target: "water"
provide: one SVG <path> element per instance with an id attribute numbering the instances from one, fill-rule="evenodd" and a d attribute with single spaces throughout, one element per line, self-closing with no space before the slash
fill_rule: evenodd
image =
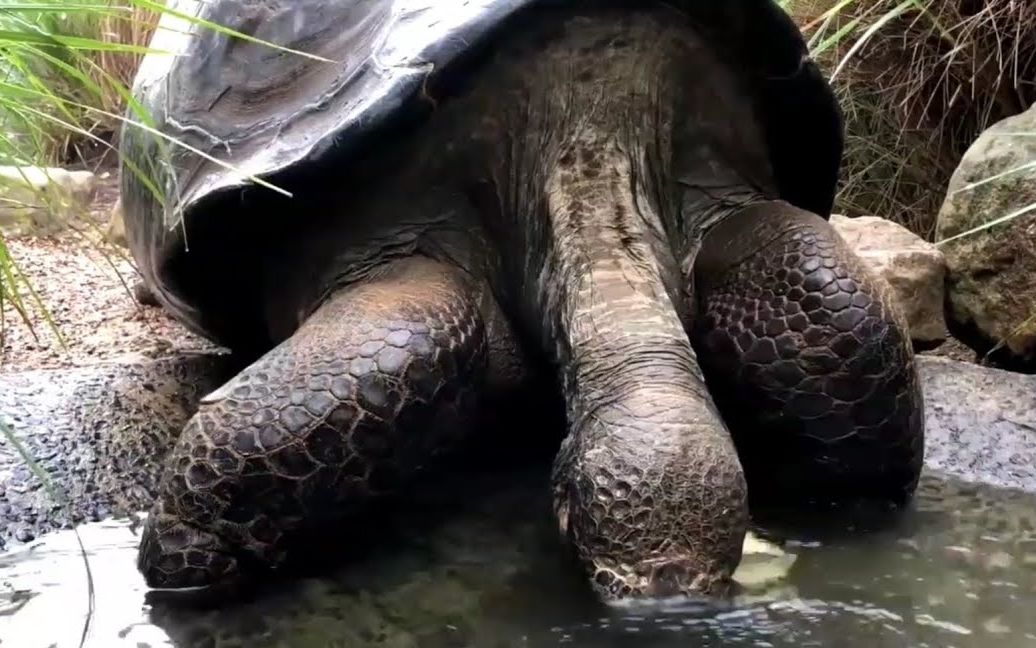
<path id="1" fill-rule="evenodd" d="M 427 495 L 404 513 L 340 538 L 344 554 L 356 557 L 255 591 L 247 601 L 228 602 L 220 608 L 193 608 L 145 599 L 145 589 L 133 566 L 138 538 L 130 520 L 85 525 L 81 530 L 94 575 L 95 605 L 87 647 L 155 646 L 198 647 L 246 646 L 431 648 L 536 646 L 684 648 L 697 646 L 996 647 L 1036 647 L 1036 497 L 927 476 L 911 511 L 891 524 L 860 518 L 825 525 L 810 519 L 781 534 L 785 556 L 750 555 L 746 563 L 746 592 L 727 604 L 676 602 L 612 609 L 593 602 L 560 547 L 547 508 L 544 475 L 463 478 L 451 489 Z M 45 538 L 29 549 L 0 556 L 0 647 L 78 646 L 88 599 L 82 559 L 73 535 L 62 532 Z"/>

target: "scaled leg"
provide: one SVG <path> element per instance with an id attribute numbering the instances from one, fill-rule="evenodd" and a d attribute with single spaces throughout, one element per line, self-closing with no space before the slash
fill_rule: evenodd
<path id="1" fill-rule="evenodd" d="M 753 501 L 776 499 L 782 501 L 875 499 L 902 502 L 911 497 L 922 467 L 924 427 L 922 396 L 905 323 L 890 300 L 889 288 L 864 267 L 828 222 L 815 215 L 776 201 L 753 205 L 726 219 L 706 236 L 693 273 L 699 312 L 692 336 L 710 387 L 735 439 Z"/>

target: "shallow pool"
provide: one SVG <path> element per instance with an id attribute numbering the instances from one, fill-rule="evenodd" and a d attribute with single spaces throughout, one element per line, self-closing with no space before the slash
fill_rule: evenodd
<path id="1" fill-rule="evenodd" d="M 94 592 L 90 627 L 85 645 L 100 648 L 157 646 L 428 647 L 592 646 L 597 647 L 791 646 L 1011 648 L 1036 645 L 1036 497 L 927 476 L 909 513 L 894 520 L 857 516 L 835 522 L 813 519 L 770 530 L 783 543 L 784 557 L 750 557 L 747 591 L 729 603 L 660 602 L 648 607 L 608 608 L 593 602 L 561 548 L 549 514 L 544 475 L 505 474 L 461 479 L 451 487 L 429 493 L 406 512 L 392 517 L 377 535 L 362 527 L 340 539 L 354 559 L 252 593 L 250 600 L 229 604 L 217 611 L 145 601 L 145 588 L 134 567 L 137 537 L 131 521 L 112 521 L 83 527 L 80 533 L 90 560 Z M 79 646 L 90 598 L 82 557 L 73 534 L 60 532 L 24 550 L 0 556 L 0 647 Z"/>

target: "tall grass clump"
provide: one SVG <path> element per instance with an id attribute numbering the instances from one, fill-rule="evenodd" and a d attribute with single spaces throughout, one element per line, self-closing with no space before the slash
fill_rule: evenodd
<path id="1" fill-rule="evenodd" d="M 108 148 L 118 127 L 116 116 L 125 111 L 129 85 L 159 16 L 150 6 L 125 0 L 9 0 L 0 4 L 0 108 L 0 122 L 8 136 L 0 140 L 0 156 L 12 164 L 57 164 L 78 161 L 87 149 Z"/>
<path id="2" fill-rule="evenodd" d="M 112 0 L 7 0 L 0 3 L 0 164 L 20 167 L 43 166 L 65 162 L 86 143 L 97 143 L 114 150 L 115 116 L 125 110 L 129 83 L 159 15 L 150 9 Z M 12 310 L 33 328 L 26 302 L 34 302 L 49 322 L 48 311 L 31 284 L 31 269 L 18 268 L 0 234 L 0 340 L 7 309 Z M 53 486 L 10 428 L 0 420 L 0 439 L 10 443 L 50 490 Z M 56 502 L 63 503 L 63 497 L 52 494 Z M 40 196 L 45 207 L 48 196 Z"/>
<path id="3" fill-rule="evenodd" d="M 848 215 L 876 214 L 900 222 L 930 241 L 933 237 L 938 213 L 949 179 L 968 147 L 993 123 L 1024 110 L 1036 102 L 1036 2 L 1009 0 L 784 0 L 781 4 L 791 13 L 808 37 L 812 51 L 831 76 L 846 117 L 846 153 L 838 209 Z"/>
<path id="4" fill-rule="evenodd" d="M 129 85 L 160 15 L 152 3 L 139 3 L 135 0 L 7 0 L 0 3 L 0 165 L 22 167 L 65 165 L 115 149 L 114 134 L 129 99 Z M 13 312 L 33 331 L 37 322 L 29 313 L 35 311 L 53 328 L 49 312 L 31 286 L 31 268 L 19 268 L 0 234 L 0 340 L 8 312 Z M 42 193 L 32 201 L 57 211 L 53 195 Z M 6 197 L 0 207 L 19 207 Z"/>

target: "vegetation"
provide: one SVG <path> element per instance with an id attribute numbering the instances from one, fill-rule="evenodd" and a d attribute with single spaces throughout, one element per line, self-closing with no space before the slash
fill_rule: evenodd
<path id="1" fill-rule="evenodd" d="M 5 79 L 0 96 L 4 126 L 21 136 L 15 141 L 4 141 L 0 147 L 0 155 L 17 162 L 44 164 L 77 162 L 88 156 L 88 149 L 107 148 L 101 142 L 110 143 L 126 104 L 126 92 L 159 16 L 150 6 L 117 0 L 47 0 L 43 2 L 22 0 L 0 5 L 0 63 Z"/>
<path id="2" fill-rule="evenodd" d="M 782 5 L 794 16 L 809 37 L 814 56 L 829 69 L 846 116 L 847 150 L 838 209 L 848 215 L 878 215 L 896 220 L 928 239 L 933 237 L 936 219 L 949 179 L 965 151 L 986 128 L 1006 117 L 1021 112 L 1036 101 L 1036 3 L 1011 0 L 783 0 Z"/>
<path id="3" fill-rule="evenodd" d="M 98 160 L 102 155 L 115 162 L 118 132 L 125 123 L 154 132 L 166 146 L 183 145 L 154 130 L 144 107 L 134 101 L 130 88 L 137 68 L 161 15 L 173 14 L 186 26 L 217 30 L 238 38 L 326 62 L 318 57 L 287 49 L 165 7 L 164 0 L 0 0 L 0 164 L 21 166 L 74 165 Z M 35 323 L 29 311 L 41 313 L 44 320 L 51 322 L 45 304 L 41 303 L 31 286 L 31 269 L 19 269 L 0 235 L 0 341 L 8 306 L 33 330 Z M 104 247 L 94 232 L 80 232 L 87 244 Z M 144 182 L 161 200 L 160 189 L 146 177 Z M 44 204 L 53 197 L 41 194 L 36 202 Z M 245 175 L 268 187 L 267 182 Z"/>
<path id="4" fill-rule="evenodd" d="M 22 166 L 42 166 L 84 163 L 114 150 L 114 137 L 130 96 L 127 89 L 159 16 L 152 3 L 135 0 L 0 0 L 0 164 Z M 49 313 L 31 287 L 31 269 L 20 269 L 0 237 L 0 310 L 10 307 L 32 328 L 34 324 L 33 310 L 49 323 Z M 41 194 L 38 201 L 45 205 L 55 197 Z M 3 319 L 0 315 L 0 340 L 3 334 Z"/>

